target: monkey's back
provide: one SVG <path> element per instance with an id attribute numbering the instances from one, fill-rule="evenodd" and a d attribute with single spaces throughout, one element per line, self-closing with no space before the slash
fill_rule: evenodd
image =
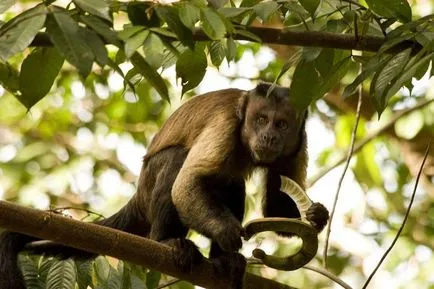
<path id="1" fill-rule="evenodd" d="M 145 160 L 153 155 L 166 148 L 173 146 L 181 145 L 188 149 L 191 148 L 197 138 L 206 126 L 233 125 L 239 123 L 236 113 L 240 97 L 247 91 L 236 89 L 227 89 L 208 93 L 194 97 L 179 107 L 167 120 L 153 139 L 149 147 Z"/>

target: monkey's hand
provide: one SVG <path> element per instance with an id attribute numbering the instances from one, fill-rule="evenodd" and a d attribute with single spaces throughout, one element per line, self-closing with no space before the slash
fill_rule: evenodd
<path id="1" fill-rule="evenodd" d="M 329 213 L 327 209 L 320 203 L 317 202 L 312 204 L 309 208 L 306 213 L 306 217 L 310 224 L 319 232 L 321 232 L 327 223 L 327 222 L 329 218 Z"/>
<path id="2" fill-rule="evenodd" d="M 242 242 L 241 238 L 245 235 L 244 229 L 241 225 L 239 221 L 234 218 L 222 224 L 221 228 L 217 231 L 213 240 L 218 243 L 218 244 L 223 251 L 230 252 L 236 252 L 242 247 Z"/>

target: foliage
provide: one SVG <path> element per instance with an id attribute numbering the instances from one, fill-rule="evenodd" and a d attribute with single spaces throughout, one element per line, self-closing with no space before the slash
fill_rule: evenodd
<path id="1" fill-rule="evenodd" d="M 7 84 L 12 81 L 9 73 L 0 78 L 0 83 L 12 91 L 28 109 L 46 95 L 61 67 L 63 58 L 77 69 L 81 77 L 86 78 L 91 71 L 94 62 L 103 68 L 107 65 L 119 71 L 117 60 L 119 56 L 128 58 L 134 66 L 124 79 L 128 84 L 130 78 L 138 74 L 149 82 L 165 100 L 169 99 L 166 83 L 156 71 L 170 65 L 176 59 L 177 75 L 181 80 L 183 94 L 197 86 L 203 78 L 207 65 L 205 55 L 210 56 L 213 64 L 218 65 L 225 58 L 229 61 L 233 59 L 233 42 L 228 40 L 241 35 L 255 41 L 261 41 L 261 35 L 255 35 L 247 29 L 255 21 L 263 22 L 273 17 L 282 19 L 285 26 L 296 31 L 328 31 L 336 33 L 351 33 L 357 40 L 367 36 L 385 36 L 386 40 L 377 54 L 359 57 L 334 49 L 307 49 L 300 57 L 294 73 L 296 81 L 291 86 L 294 103 L 301 109 L 320 98 L 348 72 L 351 60 L 364 64 L 363 72 L 346 88 L 345 95 L 351 95 L 359 83 L 372 76 L 371 95 L 379 115 L 384 110 L 389 100 L 403 86 L 411 87 L 412 76 L 420 77 L 426 70 L 433 56 L 434 38 L 433 17 L 429 16 L 413 21 L 411 8 L 406 1 L 367 1 L 367 7 L 351 1 L 330 0 L 325 2 L 306 0 L 297 2 L 288 0 L 259 2 L 245 0 L 238 4 L 219 2 L 211 7 L 203 0 L 177 2 L 170 5 L 146 2 L 110 2 L 101 0 L 87 1 L 75 0 L 65 8 L 47 2 L 39 4 L 12 18 L 0 28 L 0 58 L 5 62 L 12 56 L 24 50 L 40 35 L 40 29 L 46 28 L 46 34 L 59 54 L 55 56 L 49 55 L 45 57 L 56 59 L 55 63 L 38 64 L 37 55 L 43 56 L 48 48 L 37 49 L 27 56 L 19 76 L 19 88 Z M 35 75 L 43 75 L 46 70 L 49 66 L 50 74 L 37 80 L 41 85 L 40 90 L 29 94 L 30 83 L 26 77 L 27 71 Z M 126 12 L 129 20 L 120 30 L 114 30 L 113 23 Z M 114 59 L 108 58 L 107 43 L 119 48 Z M 198 44 L 199 33 L 209 40 L 206 45 Z M 393 49 L 411 41 L 411 46 L 405 50 Z M 4 4 L 3 11 L 13 2 Z M 142 56 L 136 51 L 142 47 Z M 306 85 L 311 79 L 314 85 Z M 404 25 L 394 25 L 398 21 Z M 159 43 L 153 46 L 150 42 Z M 134 84 L 129 87 L 134 90 Z"/>

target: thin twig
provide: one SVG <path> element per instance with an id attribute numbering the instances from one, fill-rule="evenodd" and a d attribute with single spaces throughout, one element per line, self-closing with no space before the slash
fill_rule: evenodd
<path id="1" fill-rule="evenodd" d="M 335 275 L 328 271 L 324 269 L 316 267 L 310 265 L 306 265 L 302 268 L 316 272 L 328 278 L 341 286 L 346 289 L 351 289 L 353 288 L 341 279 Z"/>
<path id="2" fill-rule="evenodd" d="M 87 217 L 91 215 L 94 215 L 98 217 L 98 221 L 100 219 L 105 219 L 105 216 L 101 214 L 88 209 L 76 207 L 68 206 L 66 207 L 58 207 L 50 209 L 49 211 L 51 211 L 63 214 L 63 211 L 70 210 L 82 211 L 87 213 L 88 215 Z"/>
<path id="3" fill-rule="evenodd" d="M 414 200 L 418 185 L 423 169 L 425 163 L 429 152 L 432 139 L 431 139 L 426 149 L 425 154 L 417 175 L 414 187 L 410 201 L 404 218 L 400 228 L 399 229 L 394 239 L 389 247 L 383 255 L 379 262 L 366 281 L 362 289 L 366 289 L 369 283 L 387 256 L 394 246 L 401 234 L 408 218 L 412 205 Z"/>
<path id="4" fill-rule="evenodd" d="M 326 269 L 327 267 L 327 254 L 331 229 L 333 218 L 335 213 L 340 191 L 345 175 L 350 163 L 353 154 L 356 135 L 360 118 L 362 102 L 362 84 L 359 87 L 359 92 L 357 108 L 356 115 L 356 121 L 352 132 L 351 141 L 346 160 L 346 163 L 343 172 L 339 181 L 331 212 L 329 221 L 327 227 L 325 243 L 323 254 L 323 264 Z M 361 65 L 360 70 L 361 72 Z"/>
<path id="5" fill-rule="evenodd" d="M 357 143 L 354 147 L 354 154 L 358 152 L 367 144 L 374 139 L 381 135 L 388 130 L 401 118 L 405 116 L 434 102 L 434 99 L 425 99 L 414 106 L 398 112 L 394 112 L 394 116 L 381 128 L 371 133 L 366 137 Z M 340 165 L 345 162 L 347 156 L 343 156 L 337 160 L 330 166 L 321 171 L 317 174 L 309 179 L 308 183 L 308 187 L 312 186 L 319 180 L 332 170 Z"/>

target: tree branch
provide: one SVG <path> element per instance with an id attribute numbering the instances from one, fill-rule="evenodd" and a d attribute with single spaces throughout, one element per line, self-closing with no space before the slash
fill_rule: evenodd
<path id="1" fill-rule="evenodd" d="M 42 211 L 24 207 L 0 200 L 0 227 L 9 230 L 29 235 L 43 239 L 51 240 L 61 244 L 97 254 L 108 255 L 124 260 L 139 264 L 151 269 L 185 280 L 203 287 L 213 289 L 228 288 L 229 280 L 217 272 L 207 258 L 190 274 L 179 273 L 174 262 L 171 248 L 155 241 L 99 225 L 73 220 L 49 211 Z M 255 289 L 296 289 L 294 288 L 247 272 L 244 281 L 244 288 Z"/>
<path id="2" fill-rule="evenodd" d="M 357 36 L 350 34 L 342 34 L 326 32 L 313 31 L 297 32 L 286 29 L 265 27 L 259 27 L 251 26 L 244 29 L 254 34 L 260 38 L 263 43 L 268 44 L 294 45 L 299 46 L 320 47 L 369 51 L 378 51 L 381 46 L 385 43 L 385 38 L 373 36 Z M 31 45 L 34 46 L 51 46 L 52 44 L 46 33 L 38 33 Z M 393 47 L 393 50 L 399 51 L 409 47 L 420 48 L 420 45 L 415 42 L 409 41 L 405 41 Z M 208 41 L 210 40 L 200 28 L 193 31 L 193 39 L 197 41 Z M 246 40 L 253 41 L 252 39 L 240 34 L 233 33 L 232 37 L 236 40 Z"/>

